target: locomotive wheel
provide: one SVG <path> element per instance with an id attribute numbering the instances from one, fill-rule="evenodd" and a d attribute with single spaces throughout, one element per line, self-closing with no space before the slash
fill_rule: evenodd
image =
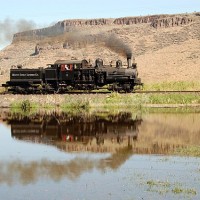
<path id="1" fill-rule="evenodd" d="M 131 93 L 133 91 L 133 87 L 129 84 L 125 84 L 124 83 L 123 88 L 126 93 Z"/>

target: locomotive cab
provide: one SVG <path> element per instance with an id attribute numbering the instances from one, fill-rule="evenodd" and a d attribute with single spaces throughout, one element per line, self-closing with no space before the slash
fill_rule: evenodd
<path id="1" fill-rule="evenodd" d="M 82 69 L 83 68 L 83 64 L 82 61 L 74 60 L 57 60 L 54 64 L 55 67 L 56 65 L 58 76 L 59 81 L 61 81 L 62 83 L 62 81 L 70 83 L 73 82 L 78 73 L 76 72 Z"/>
<path id="2" fill-rule="evenodd" d="M 46 83 L 50 85 L 51 87 L 56 89 L 57 91 L 60 90 L 64 90 L 62 91 L 69 90 L 66 88 L 75 88 L 80 89 L 91 88 L 92 83 L 94 86 L 94 80 L 95 70 L 94 68 L 90 68 L 90 66 L 87 60 L 57 60 L 54 64 L 47 68 L 45 70 Z"/>

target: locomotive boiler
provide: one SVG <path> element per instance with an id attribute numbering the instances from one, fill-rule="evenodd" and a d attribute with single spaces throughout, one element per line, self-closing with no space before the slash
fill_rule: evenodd
<path id="1" fill-rule="evenodd" d="M 10 69 L 10 80 L 5 83 L 6 84 L 1 85 L 6 88 L 8 92 L 26 94 L 35 94 L 39 93 L 43 94 L 48 93 L 65 93 L 76 90 L 90 91 L 103 88 L 104 87 L 111 91 L 124 92 L 128 93 L 134 91 L 135 86 L 142 85 L 141 80 L 138 76 L 137 65 L 131 62 L 131 57 L 127 57 L 127 65 L 123 65 L 121 60 L 117 60 L 115 64 L 111 63 L 109 65 L 105 65 L 102 59 L 98 58 L 93 65 L 86 60 L 58 60 L 53 64 L 48 64 L 46 68 L 41 67 L 34 69 L 27 69 L 21 67 L 15 68 Z"/>

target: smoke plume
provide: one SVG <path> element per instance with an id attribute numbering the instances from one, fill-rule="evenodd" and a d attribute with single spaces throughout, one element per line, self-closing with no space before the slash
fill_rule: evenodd
<path id="1" fill-rule="evenodd" d="M 129 45 L 124 43 L 121 39 L 117 38 L 116 35 L 112 34 L 110 36 L 106 37 L 104 42 L 105 42 L 105 46 L 109 48 L 115 52 L 125 57 L 127 57 L 131 58 L 132 56 L 132 51 Z"/>
<path id="2" fill-rule="evenodd" d="M 78 32 L 68 32 L 65 36 L 65 42 L 67 42 L 73 44 L 77 42 L 82 46 L 85 46 L 93 44 L 98 44 L 98 45 L 106 47 L 110 49 L 116 53 L 122 55 L 122 56 L 131 58 L 132 56 L 132 52 L 131 47 L 119 38 L 114 34 L 110 34 L 108 35 L 104 33 L 101 33 L 94 35 Z"/>
<path id="3" fill-rule="evenodd" d="M 36 28 L 36 24 L 32 21 L 28 21 L 24 19 L 23 19 L 16 21 L 9 18 L 8 18 L 3 21 L 0 21 L 0 31 L 1 29 L 0 36 L 0 45 L 7 43 L 12 41 L 13 34 L 19 32 L 30 30 Z"/>

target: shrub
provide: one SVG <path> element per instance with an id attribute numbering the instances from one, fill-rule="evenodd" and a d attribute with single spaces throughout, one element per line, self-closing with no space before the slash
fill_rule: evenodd
<path id="1" fill-rule="evenodd" d="M 24 111 L 25 112 L 30 110 L 31 106 L 31 105 L 29 100 L 23 100 L 21 104 L 21 108 L 23 112 Z"/>

